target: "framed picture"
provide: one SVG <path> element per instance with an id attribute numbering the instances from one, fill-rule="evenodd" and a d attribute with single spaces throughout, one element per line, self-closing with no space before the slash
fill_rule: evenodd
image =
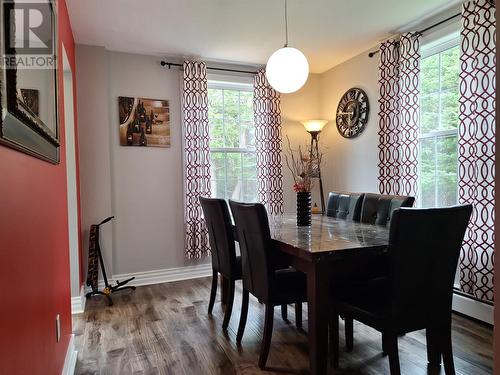
<path id="1" fill-rule="evenodd" d="M 57 104 L 57 32 L 55 0 L 44 0 L 31 2 L 12 0 L 1 2 L 0 13 L 1 62 L 0 69 L 1 88 L 0 93 L 1 120 L 0 125 L 0 143 L 19 150 L 55 164 L 59 163 L 59 133 Z M 40 24 L 36 29 L 30 26 L 34 24 Z M 32 23 L 30 17 L 37 17 Z"/>
<path id="2" fill-rule="evenodd" d="M 125 146 L 162 147 L 170 147 L 170 121 L 169 102 L 166 100 L 128 97 L 118 97 L 119 117 L 119 127 L 120 145 Z"/>

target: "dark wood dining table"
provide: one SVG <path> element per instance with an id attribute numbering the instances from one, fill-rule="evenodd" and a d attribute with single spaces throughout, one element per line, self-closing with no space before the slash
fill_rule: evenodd
<path id="1" fill-rule="evenodd" d="M 307 276 L 308 316 L 308 333 L 310 360 L 310 373 L 315 375 L 326 374 L 328 369 L 328 339 L 329 303 L 332 291 L 332 280 L 335 273 L 343 263 L 386 252 L 388 243 L 389 231 L 387 227 L 342 220 L 320 215 L 313 215 L 311 227 L 297 227 L 295 215 L 284 215 L 269 218 L 271 235 L 275 244 L 275 249 L 280 252 L 280 256 L 285 256 L 288 263 L 298 270 L 304 272 Z"/>

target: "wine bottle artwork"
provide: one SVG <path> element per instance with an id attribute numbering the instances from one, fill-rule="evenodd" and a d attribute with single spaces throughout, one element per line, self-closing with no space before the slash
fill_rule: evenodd
<path id="1" fill-rule="evenodd" d="M 166 100 L 150 99 L 134 97 L 118 97 L 119 111 L 119 119 L 120 145 L 125 146 L 160 147 L 170 147 L 170 119 L 169 102 Z"/>
<path id="2" fill-rule="evenodd" d="M 144 131 L 144 127 L 141 127 L 140 144 L 140 146 L 147 146 L 147 139 Z"/>
<path id="3" fill-rule="evenodd" d="M 151 114 L 147 116 L 146 121 L 146 133 L 148 134 L 152 134 L 152 127 L 154 119 L 154 115 L 152 110 L 151 109 Z"/>
<path id="4" fill-rule="evenodd" d="M 133 144 L 133 133 L 132 124 L 131 121 L 128 125 L 127 129 L 126 140 L 128 146 L 132 146 Z"/>
<path id="5" fill-rule="evenodd" d="M 139 101 L 138 111 L 139 121 L 141 123 L 145 123 L 146 121 L 146 111 L 144 107 L 144 100 L 142 103 Z"/>
<path id="6" fill-rule="evenodd" d="M 140 133 L 140 127 L 139 118 L 136 113 L 135 120 L 134 129 L 134 133 Z"/>

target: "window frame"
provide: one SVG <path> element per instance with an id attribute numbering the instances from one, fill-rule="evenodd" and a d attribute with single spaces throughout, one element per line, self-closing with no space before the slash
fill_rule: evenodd
<path id="1" fill-rule="evenodd" d="M 253 84 L 251 80 L 247 80 L 241 77 L 224 77 L 222 80 L 220 76 L 217 76 L 213 78 L 209 77 L 208 82 L 208 89 L 213 89 L 250 92 L 253 92 Z M 228 168 L 226 155 L 231 153 L 242 154 L 251 154 L 256 155 L 256 147 L 210 147 L 210 157 L 214 153 L 220 153 L 225 154 L 224 161 L 224 167 L 227 173 L 227 169 Z M 227 174 L 225 172 L 224 179 L 225 188 L 228 186 Z M 240 160 L 241 171 L 243 172 L 243 156 Z M 224 101 L 223 99 L 222 109 L 224 112 Z M 223 129 L 225 129 L 225 123 L 223 120 Z M 218 181 L 215 178 L 210 181 Z M 240 112 L 238 112 L 238 116 L 240 116 Z M 241 121 L 238 118 L 238 123 Z M 208 126 L 211 126 L 210 121 Z M 227 200 L 227 197 L 223 198 Z"/>
<path id="2" fill-rule="evenodd" d="M 453 136 L 457 136 L 457 156 L 458 154 L 458 123 L 457 128 L 427 132 L 428 133 L 421 133 L 421 128 L 419 129 L 418 140 L 419 159 L 418 162 L 418 189 L 419 195 L 417 201 L 417 206 L 422 208 L 422 171 L 421 169 L 422 165 L 421 161 L 422 149 L 422 141 L 432 139 L 434 140 L 434 155 L 437 156 L 437 140 Z M 424 59 L 443 52 L 455 47 L 460 46 L 460 31 L 455 31 L 437 39 L 433 40 L 426 43 L 422 46 L 420 60 Z M 434 203 L 433 207 L 440 207 L 437 203 L 438 196 L 437 192 L 438 184 L 434 182 Z M 419 97 L 419 116 L 422 120 L 422 93 L 420 90 Z M 439 102 L 439 126 L 441 123 L 441 99 Z M 457 161 L 456 169 L 457 173 L 457 193 L 458 191 L 458 170 L 459 166 Z M 440 87 L 439 95 L 441 96 L 441 89 Z M 458 204 L 458 197 L 455 203 Z"/>

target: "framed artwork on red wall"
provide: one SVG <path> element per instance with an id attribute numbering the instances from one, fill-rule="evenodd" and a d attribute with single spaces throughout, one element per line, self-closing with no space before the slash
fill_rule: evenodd
<path id="1" fill-rule="evenodd" d="M 0 12 L 1 61 L 0 66 L 0 105 L 1 109 L 0 128 L 0 144 L 8 146 L 55 164 L 59 163 L 59 150 L 60 146 L 59 135 L 57 77 L 57 26 L 54 0 L 20 1 L 1 1 Z"/>

